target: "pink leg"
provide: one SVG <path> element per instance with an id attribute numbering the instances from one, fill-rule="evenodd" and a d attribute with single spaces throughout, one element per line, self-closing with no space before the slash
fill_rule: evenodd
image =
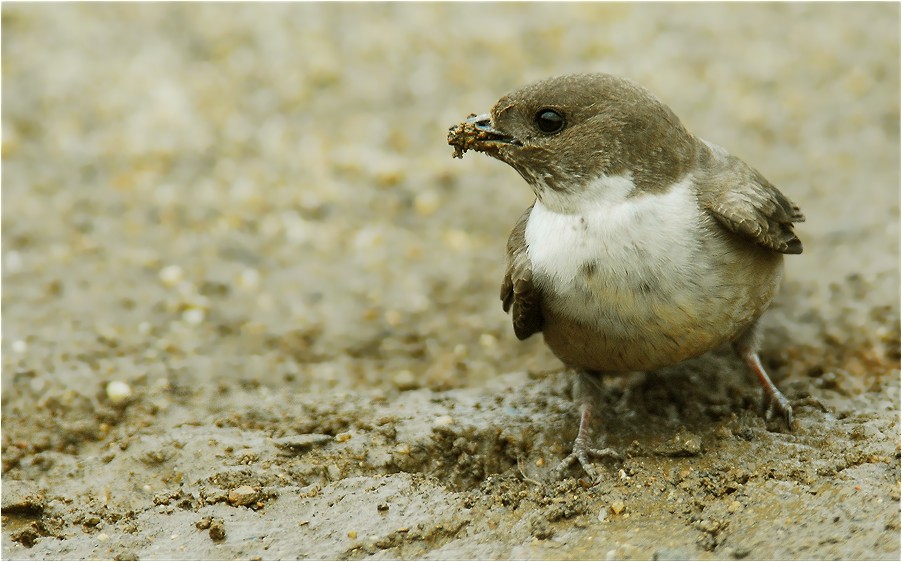
<path id="1" fill-rule="evenodd" d="M 589 447 L 590 435 L 590 427 L 594 402 L 593 393 L 586 387 L 594 382 L 586 378 L 593 375 L 581 372 L 577 375 L 581 378 L 577 382 L 577 395 L 580 406 L 580 425 L 571 453 L 561 461 L 554 473 L 556 478 L 560 479 L 563 475 L 563 471 L 571 465 L 577 462 L 592 480 L 598 480 L 598 475 L 590 461 L 590 457 L 608 458 L 616 460 L 622 460 L 622 456 L 614 450 L 609 448 L 600 449 Z"/>
<path id="2" fill-rule="evenodd" d="M 767 422 L 781 417 L 785 422 L 787 428 L 791 431 L 793 419 L 792 408 L 788 400 L 773 383 L 767 374 L 761 362 L 757 352 L 757 326 L 755 326 L 734 342 L 733 346 L 737 354 L 741 357 L 758 380 L 762 387 L 764 393 L 762 405 L 762 411 Z"/>

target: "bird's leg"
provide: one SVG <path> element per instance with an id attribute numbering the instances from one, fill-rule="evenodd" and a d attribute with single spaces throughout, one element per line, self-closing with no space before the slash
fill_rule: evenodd
<path id="1" fill-rule="evenodd" d="M 733 343 L 734 349 L 757 378 L 763 389 L 762 413 L 768 423 L 777 418 L 785 421 L 787 429 L 792 430 L 793 415 L 792 408 L 788 400 L 773 383 L 765 371 L 757 352 L 759 335 L 756 324 Z"/>
<path id="2" fill-rule="evenodd" d="M 598 479 L 598 475 L 588 458 L 592 457 L 609 458 L 616 460 L 622 460 L 622 456 L 615 450 L 608 448 L 600 449 L 589 447 L 591 418 L 595 400 L 595 394 L 590 390 L 595 381 L 589 378 L 593 375 L 579 370 L 576 385 L 576 394 L 580 409 L 580 424 L 577 436 L 574 442 L 572 452 L 562 460 L 553 473 L 556 479 L 562 478 L 564 471 L 571 465 L 578 462 L 587 475 L 594 481 Z"/>

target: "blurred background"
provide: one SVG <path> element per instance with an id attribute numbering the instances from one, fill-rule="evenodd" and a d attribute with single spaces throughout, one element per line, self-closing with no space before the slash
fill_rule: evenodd
<path id="1" fill-rule="evenodd" d="M 809 220 L 798 228 L 806 253 L 789 257 L 784 293 L 771 317 L 769 345 L 780 350 L 790 372 L 788 348 L 868 369 L 881 360 L 898 361 L 900 13 L 898 4 L 560 4 L 403 3 L 385 4 L 4 4 L 2 8 L 2 156 L 3 404 L 26 405 L 66 391 L 91 394 L 112 378 L 151 388 L 160 380 L 190 396 L 234 383 L 305 392 L 376 386 L 390 393 L 420 386 L 436 389 L 470 385 L 511 370 L 559 368 L 538 338 L 518 344 L 497 299 L 507 234 L 533 195 L 511 168 L 476 154 L 454 161 L 446 141 L 448 127 L 530 81 L 564 73 L 604 71 L 633 79 L 660 96 L 693 132 L 743 158 L 800 205 Z"/>

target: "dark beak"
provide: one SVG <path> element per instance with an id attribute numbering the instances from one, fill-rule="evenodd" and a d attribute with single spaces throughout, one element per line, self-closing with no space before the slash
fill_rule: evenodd
<path id="1" fill-rule="evenodd" d="M 509 135 L 498 130 L 493 127 L 490 114 L 473 115 L 467 119 L 465 123 L 471 126 L 482 133 L 480 140 L 484 141 L 508 143 L 516 145 L 520 145 L 521 143 Z"/>

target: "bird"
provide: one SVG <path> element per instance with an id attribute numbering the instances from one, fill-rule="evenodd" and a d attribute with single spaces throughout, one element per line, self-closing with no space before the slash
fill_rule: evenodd
<path id="1" fill-rule="evenodd" d="M 643 87 L 627 79 L 600 72 L 553 77 L 522 87 L 502 97 L 487 114 L 473 114 L 449 129 L 448 141 L 458 159 L 471 149 L 509 164 L 530 186 L 536 198 L 517 221 L 508 239 L 506 264 L 500 295 L 504 312 L 510 312 L 514 333 L 520 341 L 540 332 L 548 348 L 578 376 L 576 396 L 580 411 L 579 429 L 570 454 L 556 467 L 559 474 L 577 462 L 588 475 L 598 478 L 590 457 L 620 457 L 615 450 L 591 446 L 590 423 L 595 409 L 587 385 L 605 374 L 656 370 L 693 358 L 729 343 L 763 388 L 762 413 L 767 421 L 793 428 L 792 404 L 771 381 L 759 357 L 761 317 L 776 295 L 784 272 L 784 254 L 801 254 L 802 246 L 793 225 L 805 220 L 800 208 L 756 170 L 721 147 L 691 134 L 671 109 Z"/>

